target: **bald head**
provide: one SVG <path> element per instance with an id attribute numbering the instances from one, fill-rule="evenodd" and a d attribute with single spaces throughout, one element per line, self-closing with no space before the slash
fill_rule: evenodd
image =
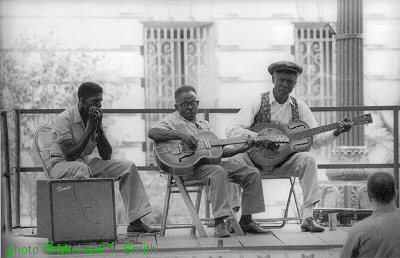
<path id="1" fill-rule="evenodd" d="M 367 189 L 368 195 L 369 197 L 374 199 L 378 202 L 383 204 L 387 204 L 394 200 L 396 193 L 396 189 L 394 177 L 391 174 L 383 172 L 378 172 L 373 174 L 368 178 L 367 185 Z"/>

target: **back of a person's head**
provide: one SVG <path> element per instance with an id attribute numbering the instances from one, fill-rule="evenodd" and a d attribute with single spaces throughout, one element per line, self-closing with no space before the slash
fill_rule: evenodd
<path id="1" fill-rule="evenodd" d="M 378 202 L 380 203 L 387 204 L 394 200 L 396 193 L 396 187 L 394 178 L 391 174 L 384 172 L 378 172 L 373 174 L 368 178 L 367 185 L 367 189 L 368 195 L 369 197 L 374 199 Z"/>
<path id="2" fill-rule="evenodd" d="M 91 97 L 92 96 L 99 93 L 103 93 L 103 91 L 102 87 L 95 83 L 91 82 L 85 82 L 81 84 L 78 89 L 78 99 Z"/>

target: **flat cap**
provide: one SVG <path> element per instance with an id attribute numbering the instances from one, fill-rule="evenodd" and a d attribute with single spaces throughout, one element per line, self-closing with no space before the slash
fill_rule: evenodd
<path id="1" fill-rule="evenodd" d="M 303 67 L 295 63 L 288 61 L 279 61 L 281 62 L 272 63 L 268 68 L 269 73 L 272 75 L 273 75 L 274 71 L 279 70 L 291 70 L 299 73 L 300 74 L 302 73 L 303 69 Z"/>

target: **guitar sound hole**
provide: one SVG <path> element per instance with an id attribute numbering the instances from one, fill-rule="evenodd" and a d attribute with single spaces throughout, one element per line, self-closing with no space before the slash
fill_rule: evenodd
<path id="1" fill-rule="evenodd" d="M 259 155 L 266 159 L 274 159 L 282 155 L 287 147 L 287 143 L 278 143 L 264 142 L 260 142 L 256 144 L 255 148 L 256 148 Z M 266 128 L 259 133 L 260 136 L 283 136 L 286 135 L 279 130 L 274 128 Z"/>

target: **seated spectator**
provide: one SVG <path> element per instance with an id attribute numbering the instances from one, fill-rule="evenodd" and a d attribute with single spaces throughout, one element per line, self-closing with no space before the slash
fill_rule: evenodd
<path id="1" fill-rule="evenodd" d="M 346 242 L 341 252 L 340 257 L 344 258 L 353 257 L 400 257 L 400 210 L 395 206 L 395 201 L 397 194 L 394 177 L 387 173 L 383 172 L 379 172 L 370 176 L 367 183 L 367 191 L 369 199 L 373 207 L 373 214 L 369 217 L 353 225 L 348 234 Z"/>

